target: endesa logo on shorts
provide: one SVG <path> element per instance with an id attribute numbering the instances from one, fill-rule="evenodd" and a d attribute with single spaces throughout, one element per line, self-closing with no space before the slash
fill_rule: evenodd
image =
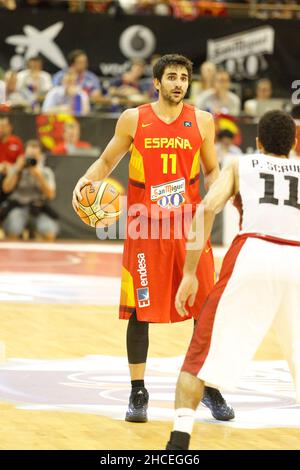
<path id="1" fill-rule="evenodd" d="M 159 206 L 163 208 L 178 208 L 183 204 L 185 200 L 184 196 L 185 188 L 185 178 L 180 178 L 180 179 L 172 181 L 155 186 L 151 186 L 151 200 L 156 201 Z"/>
<path id="2" fill-rule="evenodd" d="M 150 306 L 150 298 L 148 285 L 147 270 L 145 254 L 143 253 L 138 253 L 137 256 L 138 263 L 138 267 L 137 272 L 139 273 L 140 281 L 141 288 L 137 288 L 137 298 L 139 307 L 141 308 Z"/>

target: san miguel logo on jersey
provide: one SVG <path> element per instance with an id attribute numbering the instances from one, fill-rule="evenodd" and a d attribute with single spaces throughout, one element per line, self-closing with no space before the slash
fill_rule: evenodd
<path id="1" fill-rule="evenodd" d="M 185 178 L 180 178 L 180 179 L 154 186 L 151 186 L 151 200 L 156 201 L 159 206 L 163 208 L 175 208 L 179 207 L 183 204 L 185 200 L 184 196 L 185 188 Z"/>
<path id="2" fill-rule="evenodd" d="M 155 149 L 181 149 L 185 150 L 188 149 L 192 150 L 192 146 L 189 140 L 189 139 L 178 137 L 173 138 L 161 137 L 148 137 L 144 139 L 144 145 L 145 149 L 150 149 L 148 148 Z"/>

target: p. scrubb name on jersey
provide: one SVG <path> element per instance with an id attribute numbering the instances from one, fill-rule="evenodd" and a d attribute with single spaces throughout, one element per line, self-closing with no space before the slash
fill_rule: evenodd
<path id="1" fill-rule="evenodd" d="M 141 308 L 150 306 L 150 299 L 148 283 L 147 271 L 146 258 L 144 253 L 138 253 L 137 255 L 138 267 L 137 271 L 138 271 L 140 279 L 140 285 L 144 287 L 138 288 L 137 289 L 137 298 L 139 307 Z"/>

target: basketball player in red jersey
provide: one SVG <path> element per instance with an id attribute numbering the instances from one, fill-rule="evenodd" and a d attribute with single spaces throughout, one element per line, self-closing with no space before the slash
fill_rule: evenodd
<path id="1" fill-rule="evenodd" d="M 232 159 L 212 186 L 197 211 L 193 221 L 192 228 L 199 218 L 204 226 L 204 239 L 202 243 L 190 238 L 187 244 L 187 251 L 183 278 L 176 296 L 176 308 L 183 317 L 187 314 L 185 302 L 196 295 L 198 284 L 196 273 L 197 265 L 213 224 L 215 214 L 219 212 L 230 198 L 236 195 L 241 215 L 241 229 L 225 256 L 219 279 L 209 295 L 202 310 L 177 383 L 174 428 L 167 446 L 169 450 L 188 449 L 196 409 L 201 399 L 205 380 L 218 387 L 234 388 L 248 363 L 254 355 L 272 324 L 288 363 L 295 385 L 297 402 L 300 403 L 300 318 L 299 314 L 300 296 L 300 163 L 295 159 L 288 159 L 289 152 L 296 146 L 296 126 L 291 116 L 281 111 L 269 111 L 259 121 L 257 144 L 261 154 L 245 155 L 238 159 Z"/>
<path id="2" fill-rule="evenodd" d="M 175 308 L 175 294 L 180 282 L 185 253 L 185 234 L 178 235 L 174 220 L 184 225 L 183 209 L 189 208 L 192 214 L 200 202 L 199 187 L 200 163 L 203 169 L 207 186 L 211 185 L 218 175 L 219 171 L 214 145 L 215 134 L 213 116 L 209 113 L 197 110 L 193 107 L 183 103 L 192 76 L 192 63 L 183 55 L 165 55 L 157 61 L 153 68 L 154 84 L 159 93 L 159 101 L 124 111 L 118 120 L 114 136 L 101 156 L 78 182 L 73 192 L 73 205 L 76 209 L 81 198 L 80 191 L 83 186 L 106 178 L 131 147 L 129 169 L 127 236 L 124 245 L 120 310 L 120 319 L 129 319 L 127 333 L 127 351 L 132 387 L 128 409 L 125 420 L 133 422 L 147 422 L 148 393 L 144 385 L 144 376 L 149 343 L 148 332 L 149 323 L 165 323 L 182 321 Z M 197 271 L 200 287 L 194 305 L 189 308 L 188 318 L 196 319 L 203 303 L 214 284 L 214 267 L 212 250 L 208 240 Z M 226 403 L 219 391 L 207 386 L 203 402 L 207 405 L 216 419 L 227 420 L 234 418 L 234 412 Z M 130 231 L 138 216 L 132 209 L 137 203 L 140 207 L 139 221 L 143 226 L 140 238 L 132 237 Z M 166 218 L 171 223 L 167 237 L 161 234 Z M 160 234 L 152 235 L 152 221 Z"/>

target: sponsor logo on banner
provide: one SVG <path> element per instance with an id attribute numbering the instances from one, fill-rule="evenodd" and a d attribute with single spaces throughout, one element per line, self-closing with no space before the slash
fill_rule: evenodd
<path id="1" fill-rule="evenodd" d="M 240 78 L 255 78 L 264 70 L 269 68 L 263 54 L 274 54 L 275 29 L 270 26 L 264 26 L 236 34 L 216 39 L 211 39 L 207 41 L 207 59 L 217 64 L 223 64 L 230 74 Z"/>
<path id="2" fill-rule="evenodd" d="M 145 254 L 143 253 L 138 253 L 137 255 L 138 263 L 138 267 L 137 272 L 139 273 L 140 281 L 141 288 L 137 288 L 137 298 L 139 307 L 142 308 L 150 306 L 150 297 L 148 285 L 147 267 Z"/>
<path id="3" fill-rule="evenodd" d="M 156 45 L 156 39 L 154 34 L 149 28 L 142 25 L 134 25 L 125 29 L 121 35 L 119 41 L 119 45 L 120 49 L 124 56 L 130 59 L 138 58 L 145 59 L 149 57 L 154 52 Z"/>
<path id="4" fill-rule="evenodd" d="M 185 178 L 180 178 L 180 179 L 154 186 L 151 186 L 151 200 L 156 201 L 159 206 L 163 208 L 175 208 L 179 207 L 183 204 L 185 200 L 183 195 L 185 191 Z"/>
<path id="5" fill-rule="evenodd" d="M 155 35 L 151 29 L 143 25 L 132 25 L 123 30 L 119 38 L 119 47 L 121 52 L 128 60 L 121 64 L 116 62 L 110 63 L 100 62 L 99 67 L 102 76 L 117 76 L 122 74 L 130 69 L 132 59 L 147 59 L 154 53 L 157 41 Z M 151 77 L 152 75 L 152 66 L 145 66 L 145 74 Z M 109 87 L 110 81 L 103 85 Z"/>
<path id="6" fill-rule="evenodd" d="M 5 42 L 16 47 L 17 54 L 12 57 L 10 61 L 10 67 L 15 70 L 19 70 L 24 67 L 25 62 L 31 57 L 41 54 L 52 63 L 59 68 L 62 69 L 66 67 L 67 63 L 63 53 L 54 40 L 63 28 L 64 24 L 63 22 L 58 22 L 41 31 L 32 25 L 26 25 L 23 27 L 24 35 L 19 34 L 10 36 L 6 38 Z"/>

